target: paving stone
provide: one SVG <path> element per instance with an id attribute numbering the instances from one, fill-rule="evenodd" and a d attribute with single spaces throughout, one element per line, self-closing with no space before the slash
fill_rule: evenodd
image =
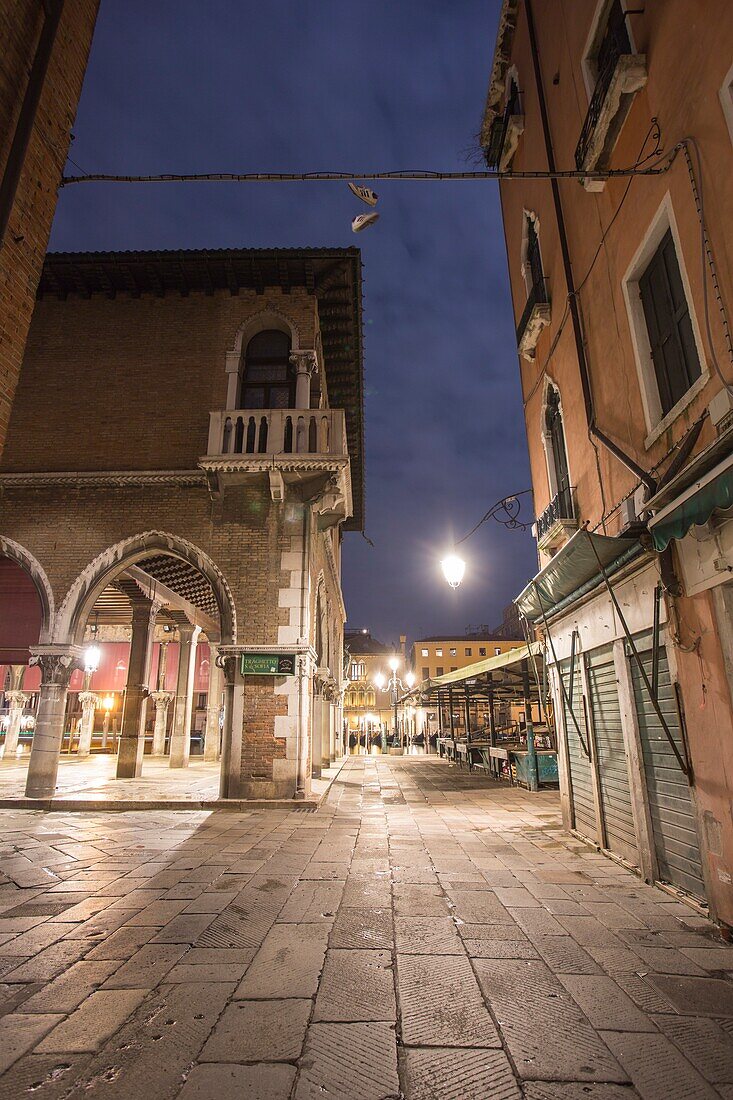
<path id="1" fill-rule="evenodd" d="M 682 953 L 673 948 L 659 947 L 649 947 L 642 945 L 637 945 L 633 948 L 643 961 L 643 968 L 663 974 L 674 974 L 700 976 L 705 976 L 706 971 Z"/>
<path id="2" fill-rule="evenodd" d="M 513 923 L 512 915 L 499 901 L 493 891 L 488 889 L 473 889 L 450 887 L 447 892 L 454 915 L 463 921 L 471 923 L 508 924 Z"/>
<path id="3" fill-rule="evenodd" d="M 318 1021 L 349 1022 L 380 1020 L 393 1021 L 396 1015 L 392 958 L 389 952 L 358 950 L 329 950 L 326 957 L 316 1000 L 313 1019 Z"/>
<path id="4" fill-rule="evenodd" d="M 400 916 L 445 916 L 449 915 L 448 903 L 442 890 L 438 886 L 400 883 L 394 885 L 394 899 L 395 915 Z"/>
<path id="5" fill-rule="evenodd" d="M 99 990 L 92 993 L 77 1010 L 55 1028 L 43 1041 L 38 1048 L 41 1053 L 83 1052 L 96 1050 L 117 1031 L 131 1013 L 137 1008 L 147 993 L 147 989 Z"/>
<path id="6" fill-rule="evenodd" d="M 0 1074 L 2 1074 L 27 1051 L 35 1047 L 39 1041 L 64 1018 L 59 1014 L 37 1014 L 11 1013 L 0 1018 Z"/>
<path id="7" fill-rule="evenodd" d="M 234 1002 L 226 1008 L 199 1057 L 199 1061 L 226 1062 L 259 1062 L 296 1061 L 300 1056 L 312 1006 L 311 1000 L 286 999 L 282 1000 Z"/>
<path id="8" fill-rule="evenodd" d="M 523 1087 L 525 1100 L 641 1100 L 635 1089 L 613 1084 L 585 1082 L 565 1082 L 559 1083 L 534 1081 L 525 1083 Z"/>
<path id="9" fill-rule="evenodd" d="M 315 994 L 324 960 L 328 935 L 328 927 L 322 924 L 304 925 L 275 925 L 268 934 L 235 994 L 237 999 L 304 997 L 311 997 Z"/>
<path id="10" fill-rule="evenodd" d="M 17 1100 L 21 1097 L 37 1096 L 43 1100 L 67 1100 L 75 1077 L 83 1068 L 90 1056 L 85 1054 L 68 1056 L 42 1055 L 30 1053 L 23 1056 L 0 1076 L 0 1100 Z"/>
<path id="11" fill-rule="evenodd" d="M 590 975 L 565 974 L 558 976 L 560 981 L 580 1007 L 596 1029 L 623 1031 L 655 1031 L 655 1026 L 618 985 L 609 976 L 596 974 Z"/>
<path id="12" fill-rule="evenodd" d="M 552 971 L 561 974 L 598 974 L 602 972 L 598 963 L 581 947 L 569 936 L 536 936 L 532 942 L 537 950 Z"/>
<path id="13" fill-rule="evenodd" d="M 394 1025 L 378 1022 L 366 1023 L 319 1023 L 312 1025 L 307 1034 L 304 1053 L 301 1059 L 294 1096 L 295 1100 L 322 1100 L 325 1095 L 352 1100 L 375 1100 L 379 1098 L 396 1098 L 399 1094 L 399 1083 L 397 1071 L 397 1051 Z"/>
<path id="14" fill-rule="evenodd" d="M 152 942 L 159 943 L 169 943 L 202 944 L 210 928 L 214 927 L 222 917 L 211 914 L 189 914 L 183 913 L 170 920 L 161 930 L 152 929 L 155 933 L 152 938 Z"/>
<path id="15" fill-rule="evenodd" d="M 662 1015 L 653 1017 L 654 1022 L 708 1081 L 715 1083 L 733 1083 L 733 1034 L 729 1034 L 712 1019 Z"/>
<path id="16" fill-rule="evenodd" d="M 498 1050 L 437 1049 L 406 1049 L 401 1052 L 402 1071 L 408 1100 L 488 1100 L 521 1100 L 521 1093 L 506 1055 Z"/>
<path id="17" fill-rule="evenodd" d="M 533 945 L 527 940 L 463 940 L 463 947 L 470 958 L 512 958 L 516 959 L 537 958 L 537 952 Z"/>
<path id="18" fill-rule="evenodd" d="M 190 965 L 186 962 L 174 966 L 166 975 L 164 980 L 168 983 L 234 982 L 242 979 L 250 963 L 213 963 Z"/>
<path id="19" fill-rule="evenodd" d="M 680 947 L 680 954 L 686 957 L 698 967 L 705 971 L 733 971 L 733 947 L 711 947 Z"/>
<path id="20" fill-rule="evenodd" d="M 214 965 L 232 965 L 236 966 L 247 965 L 251 962 L 256 953 L 256 949 L 250 948 L 246 949 L 208 948 L 189 948 L 186 953 L 183 961 L 187 964 L 196 966 L 213 964 Z"/>
<path id="21" fill-rule="evenodd" d="M 395 924 L 396 949 L 398 953 L 406 954 L 463 955 L 463 947 L 454 920 L 448 916 L 434 917 L 418 917 L 396 916 Z"/>
<path id="22" fill-rule="evenodd" d="M 5 980 L 11 982 L 46 982 L 51 980 L 85 955 L 90 946 L 87 941 L 69 940 L 61 942 L 54 943 L 34 957 L 27 960 L 19 966 L 5 975 Z"/>
<path id="23" fill-rule="evenodd" d="M 105 989 L 141 988 L 152 989 L 167 975 L 186 951 L 185 945 L 173 944 L 149 944 L 143 946 L 109 978 L 105 985 Z"/>
<path id="24" fill-rule="evenodd" d="M 141 946 L 149 941 L 155 934 L 155 928 L 145 927 L 124 927 L 117 930 L 90 951 L 85 957 L 89 960 L 98 960 L 113 959 L 124 960 L 129 958 L 138 951 Z"/>
<path id="25" fill-rule="evenodd" d="M 714 1100 L 716 1092 L 666 1037 L 658 1034 L 625 1034 L 614 1032 L 604 1032 L 603 1036 L 611 1050 L 627 1072 L 634 1086 L 645 1100 Z"/>
<path id="26" fill-rule="evenodd" d="M 333 926 L 329 942 L 331 947 L 339 949 L 358 948 L 384 949 L 389 950 L 393 947 L 394 939 L 392 914 L 390 908 L 345 908 L 341 906 Z"/>
<path id="27" fill-rule="evenodd" d="M 392 898 L 390 881 L 386 880 L 372 881 L 349 877 L 347 878 L 342 900 L 342 907 L 367 908 L 381 908 L 390 906 Z"/>
<path id="28" fill-rule="evenodd" d="M 120 965 L 119 960 L 83 961 L 76 963 L 35 994 L 23 1002 L 23 1013 L 33 1012 L 69 1014 L 74 1011 L 93 991 L 101 986 L 114 972 Z"/>
<path id="29" fill-rule="evenodd" d="M 308 881 L 300 883 L 293 891 L 277 917 L 279 923 L 306 923 L 323 922 L 330 923 L 334 920 L 339 907 L 344 887 L 343 882 Z"/>
<path id="30" fill-rule="evenodd" d="M 690 978 L 682 976 L 649 974 L 648 979 L 660 992 L 672 1002 L 680 1014 L 716 1017 L 733 1017 L 733 983 L 721 979 L 703 978 Z"/>
<path id="31" fill-rule="evenodd" d="M 528 938 L 523 929 L 516 924 L 481 924 L 464 922 L 459 919 L 455 921 L 458 932 L 463 940 L 508 940 L 529 942 Z"/>
<path id="32" fill-rule="evenodd" d="M 577 1005 L 542 961 L 476 960 L 474 964 L 482 990 L 492 1009 L 520 1077 L 532 1079 L 591 1081 L 626 1081 L 626 1076 Z"/>
<path id="33" fill-rule="evenodd" d="M 289 1100 L 295 1076 L 295 1069 L 289 1066 L 260 1064 L 256 1066 L 228 1065 L 200 1065 L 193 1068 L 183 1088 L 178 1095 L 179 1100 L 218 1100 L 241 1100 L 246 1097 L 250 1100 Z"/>
<path id="34" fill-rule="evenodd" d="M 153 926 L 162 928 L 185 908 L 188 904 L 184 899 L 173 901 L 155 901 L 130 917 L 126 924 L 132 926 Z"/>
<path id="35" fill-rule="evenodd" d="M 499 1047 L 501 1043 L 492 1019 L 484 1003 L 470 963 L 467 958 L 454 956 L 431 956 L 397 955 L 398 990 L 402 1027 L 402 1039 L 405 1045 L 466 1047 Z"/>
<path id="36" fill-rule="evenodd" d="M 512 919 L 514 919 L 531 938 L 538 936 L 568 936 L 567 929 L 551 914 L 545 909 L 520 908 L 507 911 Z"/>

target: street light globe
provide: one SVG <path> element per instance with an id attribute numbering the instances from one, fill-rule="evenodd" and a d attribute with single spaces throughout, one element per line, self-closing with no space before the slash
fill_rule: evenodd
<path id="1" fill-rule="evenodd" d="M 415 674 L 411 671 L 406 674 L 405 681 L 410 690 L 414 685 L 416 680 Z"/>
<path id="2" fill-rule="evenodd" d="M 392 672 L 395 672 L 399 666 L 399 660 L 396 656 L 392 656 L 389 660 L 388 664 Z"/>
<path id="3" fill-rule="evenodd" d="M 109 711 L 113 709 L 115 700 L 113 696 L 109 695 L 104 697 L 102 701 L 102 706 L 105 710 Z"/>
<path id="4" fill-rule="evenodd" d="M 85 651 L 84 657 L 85 663 L 85 672 L 90 673 L 97 671 L 101 660 L 101 650 L 99 646 L 95 645 L 90 645 Z"/>
<path id="5" fill-rule="evenodd" d="M 445 579 L 452 588 L 457 588 L 460 584 L 464 576 L 466 565 L 465 561 L 455 554 L 448 554 L 440 563 Z"/>
<path id="6" fill-rule="evenodd" d="M 380 690 L 384 688 L 386 681 L 385 676 L 381 673 L 377 673 L 374 678 L 374 683 Z"/>

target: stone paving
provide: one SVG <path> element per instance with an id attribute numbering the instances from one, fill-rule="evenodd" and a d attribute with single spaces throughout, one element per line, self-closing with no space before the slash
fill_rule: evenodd
<path id="1" fill-rule="evenodd" d="M 460 771 L 435 758 L 355 757 L 346 762 L 319 811 L 51 813 L 3 810 L 0 849 L 0 1098 L 62 1100 L 82 1096 L 168 1100 L 310 1100 L 317 1098 L 440 1100 L 676 1100 L 682 1098 L 733 1097 L 733 948 L 725 946 L 702 916 L 561 831 L 556 793 L 530 795 Z"/>

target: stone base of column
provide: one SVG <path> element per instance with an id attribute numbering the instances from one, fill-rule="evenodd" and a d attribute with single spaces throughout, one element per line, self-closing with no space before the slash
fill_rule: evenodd
<path id="1" fill-rule="evenodd" d="M 119 744 L 116 773 L 116 779 L 133 778 L 139 778 L 142 772 L 142 767 L 144 747 L 144 740 L 140 738 L 121 738 Z"/>

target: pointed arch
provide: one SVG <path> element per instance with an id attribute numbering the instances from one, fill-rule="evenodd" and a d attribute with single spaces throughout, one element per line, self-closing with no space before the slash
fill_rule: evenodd
<path id="1" fill-rule="evenodd" d="M 229 586 L 223 574 L 208 555 L 188 541 L 172 534 L 159 531 L 148 531 L 130 537 L 117 543 L 103 551 L 87 565 L 72 584 L 58 610 L 53 635 L 56 642 L 81 642 L 87 616 L 103 589 L 123 570 L 155 552 L 181 559 L 199 571 L 210 584 L 215 596 L 219 613 L 222 644 L 235 644 L 237 635 L 235 603 Z"/>
<path id="2" fill-rule="evenodd" d="M 41 644 L 48 643 L 53 635 L 55 615 L 55 602 L 53 592 L 45 571 L 36 558 L 20 544 L 6 536 L 0 535 L 0 556 L 4 556 L 14 561 L 19 565 L 29 574 L 35 585 L 41 606 L 41 626 L 39 640 Z"/>

